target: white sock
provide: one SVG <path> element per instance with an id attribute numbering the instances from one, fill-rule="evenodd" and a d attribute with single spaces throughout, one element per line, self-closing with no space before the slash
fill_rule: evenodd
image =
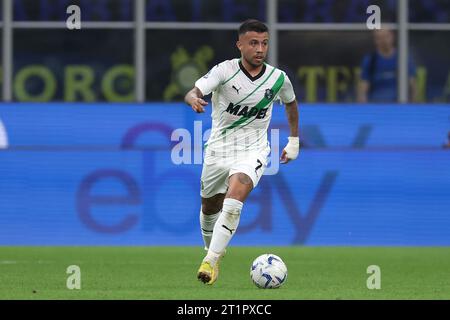
<path id="1" fill-rule="evenodd" d="M 213 232 L 214 226 L 221 212 L 220 210 L 217 214 L 208 215 L 204 214 L 201 208 L 200 215 L 200 223 L 201 231 L 204 243 L 205 249 L 206 251 L 209 248 Z"/>
<path id="2" fill-rule="evenodd" d="M 212 237 L 207 256 L 206 255 L 205 260 L 210 262 L 214 265 L 220 255 L 224 252 L 236 230 L 239 223 L 240 218 L 240 214 L 243 206 L 243 203 L 237 200 L 229 198 L 226 198 L 224 201 L 222 211 L 215 225 Z"/>

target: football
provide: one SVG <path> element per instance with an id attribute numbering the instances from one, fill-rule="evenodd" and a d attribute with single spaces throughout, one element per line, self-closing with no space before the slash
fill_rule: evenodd
<path id="1" fill-rule="evenodd" d="M 273 289 L 281 287 L 285 283 L 287 279 L 288 274 L 286 265 L 280 257 L 276 255 L 272 254 L 264 254 L 257 257 L 253 262 L 250 271 L 250 275 L 253 282 L 258 288 L 267 289 Z"/>

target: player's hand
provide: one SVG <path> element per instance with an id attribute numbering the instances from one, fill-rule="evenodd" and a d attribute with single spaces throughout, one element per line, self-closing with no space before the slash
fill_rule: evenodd
<path id="1" fill-rule="evenodd" d="M 192 109 L 196 112 L 199 113 L 203 113 L 204 111 L 204 106 L 208 105 L 208 103 L 201 98 L 195 98 L 191 104 Z"/>
<path id="2" fill-rule="evenodd" d="M 285 164 L 287 163 L 291 160 L 295 160 L 297 157 L 299 153 L 299 137 L 288 137 L 289 142 L 288 142 L 287 146 L 283 149 L 280 159 L 281 164 Z"/>

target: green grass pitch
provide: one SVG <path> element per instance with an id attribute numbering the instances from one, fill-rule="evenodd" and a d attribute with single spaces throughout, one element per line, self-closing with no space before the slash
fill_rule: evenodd
<path id="1" fill-rule="evenodd" d="M 222 261 L 218 282 L 212 286 L 202 284 L 196 278 L 196 272 L 204 253 L 200 247 L 0 247 L 0 299 L 176 299 L 185 300 L 210 299 L 261 299 L 265 300 L 294 299 L 450 299 L 450 247 L 254 247 L 229 247 L 227 254 Z M 271 290 L 258 289 L 250 280 L 249 271 L 253 259 L 264 253 L 275 253 L 285 261 L 288 268 L 287 282 L 280 288 Z M 66 283 L 68 276 L 66 270 L 69 265 L 78 265 L 81 270 L 81 290 L 67 290 Z M 369 290 L 365 284 L 369 276 L 366 269 L 370 265 L 378 265 L 381 270 L 381 290 Z"/>

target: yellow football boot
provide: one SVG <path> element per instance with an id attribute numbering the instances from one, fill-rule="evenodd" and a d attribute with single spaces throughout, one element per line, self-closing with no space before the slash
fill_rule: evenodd
<path id="1" fill-rule="evenodd" d="M 210 262 L 204 261 L 202 262 L 198 271 L 197 278 L 204 283 L 211 285 L 215 283 L 218 277 L 219 271 L 219 267 L 220 259 L 222 258 L 223 254 L 217 259 L 217 261 L 213 267 Z"/>
<path id="2" fill-rule="evenodd" d="M 204 283 L 211 285 L 217 280 L 218 272 L 218 264 L 217 262 L 213 268 L 209 262 L 202 262 L 198 271 L 197 278 Z"/>

